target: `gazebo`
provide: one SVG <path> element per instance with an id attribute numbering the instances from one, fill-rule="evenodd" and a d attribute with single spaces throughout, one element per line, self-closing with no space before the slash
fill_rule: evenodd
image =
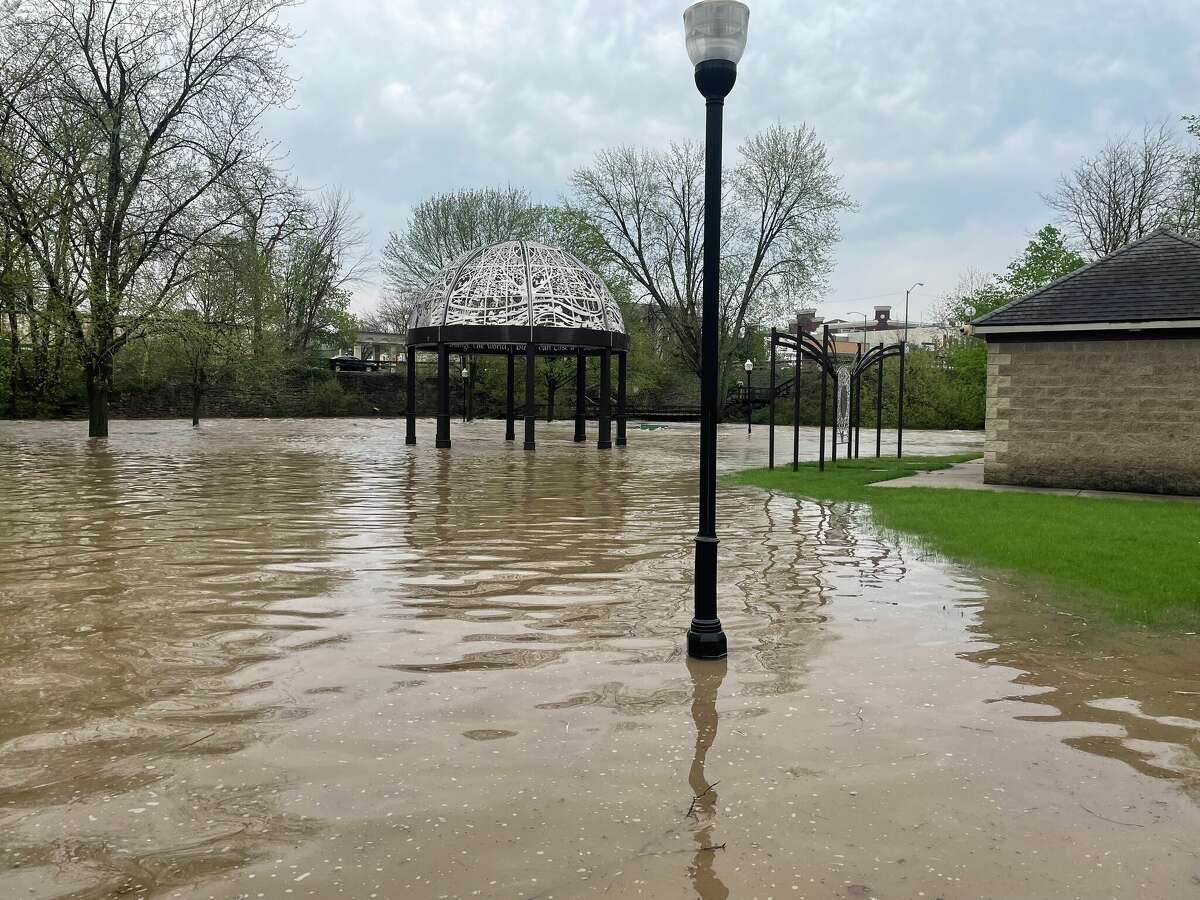
<path id="1" fill-rule="evenodd" d="M 601 279 L 569 252 L 530 241 L 508 241 L 473 250 L 436 274 L 415 302 L 408 321 L 407 350 L 406 444 L 416 444 L 416 356 L 419 351 L 435 351 L 438 358 L 436 448 L 450 448 L 450 353 L 504 356 L 507 360 L 505 441 L 515 440 L 514 407 L 516 356 L 523 355 L 525 362 L 524 449 L 535 450 L 535 362 L 537 357 L 573 357 L 577 360 L 576 379 L 575 442 L 586 442 L 586 391 L 587 357 L 596 356 L 600 361 L 598 449 L 611 449 L 612 398 L 611 363 L 614 354 L 618 363 L 616 446 L 626 445 L 626 387 L 628 341 L 619 307 Z"/>

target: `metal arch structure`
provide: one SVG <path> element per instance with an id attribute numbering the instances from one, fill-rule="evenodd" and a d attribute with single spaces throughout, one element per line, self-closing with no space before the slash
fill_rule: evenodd
<path id="1" fill-rule="evenodd" d="M 897 457 L 902 459 L 904 419 L 906 341 L 886 345 L 882 343 L 868 348 L 858 342 L 853 357 L 845 362 L 839 362 L 836 341 L 832 339 L 827 325 L 823 326 L 820 338 L 804 330 L 798 316 L 794 333 L 771 328 L 769 398 L 769 435 L 768 440 L 769 468 L 775 469 L 775 414 L 777 396 L 790 386 L 793 399 L 793 472 L 799 468 L 799 447 L 800 374 L 805 359 L 817 364 L 821 375 L 819 427 L 819 469 L 825 469 L 829 382 L 834 382 L 837 420 L 831 444 L 831 461 L 836 464 L 839 440 L 846 443 L 846 458 L 858 458 L 860 450 L 863 378 L 873 370 L 877 372 L 876 395 L 876 459 L 882 456 L 882 407 L 884 364 L 886 359 L 895 357 L 901 360 L 898 396 Z M 796 367 L 792 382 L 780 385 L 777 379 L 777 352 L 780 347 L 796 353 Z M 843 424 L 838 396 L 839 374 L 845 379 L 848 392 L 844 429 L 837 427 Z"/>
<path id="2" fill-rule="evenodd" d="M 406 444 L 416 444 L 415 386 L 417 353 L 434 350 L 438 356 L 437 448 L 450 448 L 449 357 L 451 350 L 468 356 L 497 355 L 507 358 L 505 441 L 515 440 L 515 364 L 518 353 L 525 358 L 524 448 L 536 449 L 535 428 L 534 374 L 537 356 L 576 358 L 575 442 L 586 442 L 586 391 L 587 357 L 600 358 L 599 433 L 597 447 L 611 449 L 613 410 L 611 363 L 615 355 L 619 366 L 616 399 L 616 446 L 626 446 L 626 383 L 628 343 L 620 308 L 602 280 L 569 252 L 530 241 L 508 241 L 472 250 L 435 275 L 416 300 L 408 322 Z"/>

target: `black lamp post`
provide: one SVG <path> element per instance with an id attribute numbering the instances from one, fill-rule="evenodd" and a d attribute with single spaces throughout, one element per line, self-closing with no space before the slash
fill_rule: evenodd
<path id="1" fill-rule="evenodd" d="M 719 275 L 721 239 L 722 127 L 724 99 L 736 84 L 737 66 L 746 45 L 750 8 L 737 0 L 701 0 L 684 11 L 686 46 L 695 70 L 695 84 L 706 100 L 705 200 L 701 350 L 701 430 L 699 472 L 699 527 L 696 539 L 694 578 L 694 615 L 687 638 L 689 656 L 698 659 L 721 659 L 727 656 L 727 640 L 717 613 L 716 461 L 717 443 L 719 324 Z"/>
<path id="2" fill-rule="evenodd" d="M 897 432 L 897 458 L 903 458 L 903 435 L 905 411 L 905 398 L 904 389 L 908 343 L 909 315 L 909 302 L 910 294 L 918 287 L 925 287 L 925 283 L 917 282 L 906 291 L 902 346 L 900 356 L 899 393 Z"/>
<path id="3" fill-rule="evenodd" d="M 744 364 L 744 369 L 746 373 L 746 394 L 747 416 L 747 435 L 752 434 L 752 373 L 755 366 L 751 360 L 747 359 Z"/>
<path id="4" fill-rule="evenodd" d="M 469 378 L 470 374 L 469 369 L 465 364 L 461 371 L 461 376 L 463 380 L 463 421 L 465 424 L 468 420 L 469 410 L 469 397 L 470 389 Z"/>

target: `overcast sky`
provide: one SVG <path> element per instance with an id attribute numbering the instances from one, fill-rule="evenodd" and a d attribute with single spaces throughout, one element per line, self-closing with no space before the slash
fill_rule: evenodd
<path id="1" fill-rule="evenodd" d="M 726 153 L 748 135 L 775 122 L 813 125 L 860 210 L 845 217 L 824 315 L 869 312 L 874 303 L 903 303 L 904 289 L 917 280 L 928 284 L 912 301 L 921 314 L 967 270 L 999 271 L 1051 215 L 1038 196 L 1081 156 L 1145 122 L 1200 112 L 1200 15 L 1196 0 L 856 0 L 752 0 L 749 44 L 726 108 Z M 571 173 L 604 147 L 620 144 L 661 146 L 671 139 L 702 138 L 703 110 L 683 45 L 681 2 L 649 0 L 311 0 L 289 15 L 301 36 L 288 58 L 299 81 L 293 106 L 272 116 L 267 129 L 289 154 L 293 173 L 308 186 L 340 186 L 351 192 L 376 251 L 423 197 L 451 189 L 511 184 L 527 188 L 536 199 L 553 201 L 568 190 Z M 368 306 L 375 288 L 364 284 L 355 306 Z"/>

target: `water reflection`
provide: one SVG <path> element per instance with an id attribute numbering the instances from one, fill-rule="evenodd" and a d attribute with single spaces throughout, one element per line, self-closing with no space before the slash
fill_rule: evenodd
<path id="1" fill-rule="evenodd" d="M 697 822 L 691 832 L 698 849 L 688 869 L 689 877 L 697 895 L 702 900 L 726 900 L 730 895 L 729 890 L 716 871 L 716 864 L 723 847 L 719 849 L 715 836 L 719 798 L 718 786 L 709 780 L 705 770 L 708 753 L 717 737 L 719 717 L 717 707 L 718 695 L 727 673 L 727 660 L 702 662 L 689 659 L 687 665 L 692 684 L 691 716 L 695 727 L 695 748 L 688 774 L 688 783 L 695 797 L 688 814 Z"/>
<path id="2" fill-rule="evenodd" d="M 1008 667 L 1016 671 L 1012 683 L 1023 690 L 1008 697 L 1041 708 L 1020 716 L 1023 720 L 1050 723 L 1069 723 L 1075 726 L 1062 740 L 1068 746 L 1105 758 L 1118 759 L 1146 776 L 1171 780 L 1200 801 L 1200 687 L 1197 683 L 1196 636 L 1143 633 L 1091 625 L 1084 616 L 1066 615 L 1039 602 L 1034 591 L 993 579 L 989 587 L 987 602 L 979 605 L 977 630 L 988 645 L 963 657 L 984 665 Z"/>

